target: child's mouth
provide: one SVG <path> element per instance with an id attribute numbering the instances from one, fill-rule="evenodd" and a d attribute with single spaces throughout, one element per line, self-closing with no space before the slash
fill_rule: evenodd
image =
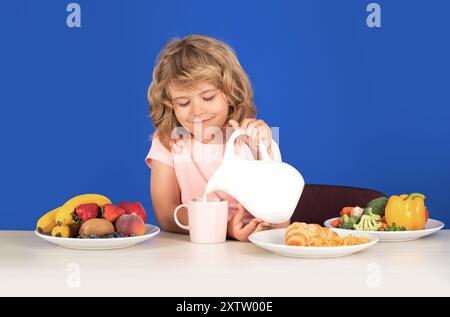
<path id="1" fill-rule="evenodd" d="M 215 117 L 213 116 L 207 119 L 194 119 L 193 123 L 196 124 L 203 124 L 207 123 L 213 119 Z"/>

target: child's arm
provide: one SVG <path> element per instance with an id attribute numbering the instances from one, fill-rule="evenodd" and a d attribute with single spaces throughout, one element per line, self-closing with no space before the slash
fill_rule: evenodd
<path id="1" fill-rule="evenodd" d="M 188 233 L 188 231 L 181 228 L 175 223 L 173 215 L 174 210 L 180 203 L 180 194 L 174 168 L 157 160 L 151 160 L 151 196 L 155 215 L 159 224 L 165 231 L 181 233 Z M 181 223 L 186 224 L 188 223 L 187 218 L 187 213 L 186 208 L 181 208 L 178 214 L 179 219 Z"/>

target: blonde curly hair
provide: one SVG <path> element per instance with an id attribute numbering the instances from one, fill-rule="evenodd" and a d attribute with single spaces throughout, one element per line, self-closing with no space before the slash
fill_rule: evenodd
<path id="1" fill-rule="evenodd" d="M 241 66 L 232 48 L 223 42 L 204 35 L 190 35 L 181 39 L 177 38 L 170 40 L 161 51 L 154 69 L 152 81 L 148 90 L 149 112 L 158 137 L 162 143 L 167 149 L 171 150 L 173 143 L 171 139 L 171 134 L 174 129 L 181 126 L 174 113 L 169 90 L 170 85 L 190 87 L 201 81 L 205 81 L 214 85 L 222 91 L 229 107 L 228 120 L 233 119 L 240 123 L 244 118 L 256 118 L 256 109 L 253 99 L 253 92 L 249 78 Z"/>

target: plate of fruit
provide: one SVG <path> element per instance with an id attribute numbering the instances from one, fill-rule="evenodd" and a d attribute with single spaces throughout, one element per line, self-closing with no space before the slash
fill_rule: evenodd
<path id="1" fill-rule="evenodd" d="M 332 228 L 339 232 L 369 232 L 377 236 L 381 241 L 390 242 L 411 241 L 435 233 L 444 227 L 444 223 L 434 219 L 430 219 L 425 203 L 425 195 L 418 193 L 395 195 L 388 197 L 383 196 L 370 201 L 365 208 L 357 206 L 353 207 L 344 207 L 340 212 L 340 217 L 331 218 L 324 222 L 325 227 Z"/>
<path id="2" fill-rule="evenodd" d="M 44 214 L 37 222 L 35 234 L 40 238 L 51 243 L 59 245 L 63 247 L 74 249 L 97 250 L 116 249 L 130 247 L 147 240 L 157 235 L 161 231 L 158 227 L 150 224 L 146 224 L 146 213 L 144 207 L 138 202 L 123 202 L 117 205 L 113 205 L 107 197 L 97 194 L 83 194 L 72 198 L 62 205 Z"/>

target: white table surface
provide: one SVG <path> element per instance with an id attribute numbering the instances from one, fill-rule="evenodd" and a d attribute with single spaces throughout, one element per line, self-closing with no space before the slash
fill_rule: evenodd
<path id="1" fill-rule="evenodd" d="M 150 240 L 128 249 L 104 251 L 86 251 L 65 249 L 41 240 L 31 231 L 0 231 L 0 296 L 221 296 L 373 296 L 450 296 L 450 230 L 442 230 L 435 234 L 415 241 L 395 243 L 380 243 L 360 253 L 345 257 L 330 259 L 305 259 L 284 257 L 273 254 L 250 243 L 231 241 L 225 243 L 210 245 L 190 243 L 186 235 L 162 233 Z"/>

